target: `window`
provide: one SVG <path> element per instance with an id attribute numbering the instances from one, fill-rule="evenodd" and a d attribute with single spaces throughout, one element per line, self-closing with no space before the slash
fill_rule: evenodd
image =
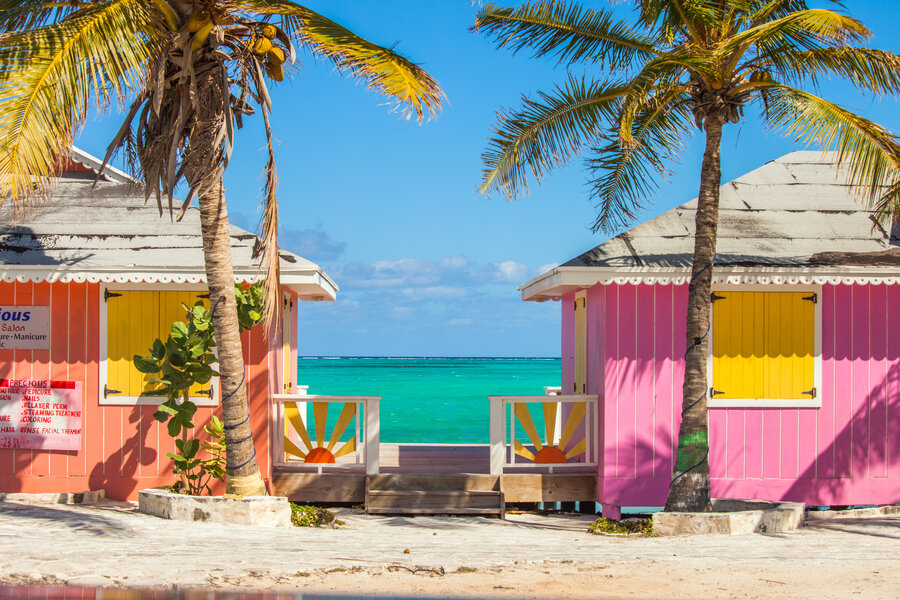
<path id="1" fill-rule="evenodd" d="M 163 399 L 155 396 L 141 397 L 151 376 L 137 371 L 132 362 L 135 354 L 146 355 L 154 339 L 167 339 L 173 322 L 186 320 L 186 315 L 181 303 L 192 306 L 206 293 L 200 290 L 160 290 L 158 286 L 153 289 L 124 289 L 106 288 L 101 290 L 101 326 L 105 326 L 105 331 L 101 328 L 100 404 L 156 405 Z M 211 382 L 201 386 L 193 386 L 189 392 L 193 402 L 199 405 L 216 405 L 215 385 Z M 203 300 L 208 307 L 208 300 Z"/>
<path id="2" fill-rule="evenodd" d="M 817 312 L 819 294 L 815 290 L 793 291 L 718 291 L 713 294 L 712 319 L 711 368 L 709 406 L 783 406 L 820 406 L 817 381 L 818 369 L 817 332 L 820 319 Z"/>

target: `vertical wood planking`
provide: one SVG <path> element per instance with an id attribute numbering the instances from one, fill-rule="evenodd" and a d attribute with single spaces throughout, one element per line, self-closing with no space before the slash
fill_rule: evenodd
<path id="1" fill-rule="evenodd" d="M 50 358 L 51 350 L 32 350 L 32 369 L 31 378 L 46 381 L 50 380 Z M 50 475 L 50 450 L 32 450 L 31 471 L 32 476 L 46 477 Z M 36 306 L 46 306 L 51 307 L 51 322 L 52 320 L 51 291 L 50 283 L 44 281 L 33 284 L 33 294 L 32 303 Z"/>
<path id="2" fill-rule="evenodd" d="M 681 421 L 681 414 L 683 407 L 683 388 L 685 369 L 686 336 L 688 295 L 688 284 L 676 286 L 674 290 L 673 327 L 673 340 L 675 361 L 674 366 L 672 413 L 671 417 L 672 423 L 671 427 L 672 435 L 670 439 L 670 455 L 674 471 L 675 454 L 677 446 L 677 439 Z"/>
<path id="3" fill-rule="evenodd" d="M 636 285 L 635 322 L 635 401 L 635 420 L 633 425 L 635 433 L 635 478 L 652 478 L 653 467 L 655 383 L 654 362 L 654 342 L 655 328 L 664 326 L 653 321 L 656 285 Z"/>
<path id="4" fill-rule="evenodd" d="M 79 452 L 68 456 L 67 473 L 71 476 L 86 476 L 87 456 L 91 454 L 90 437 L 94 430 L 94 420 L 97 412 L 97 397 L 90 395 L 88 383 L 87 370 L 87 295 L 89 285 L 81 283 L 66 284 L 69 310 L 67 350 L 68 374 L 69 380 L 82 382 L 82 433 L 81 448 Z M 98 453 L 92 457 L 95 461 L 103 459 Z"/>
<path id="5" fill-rule="evenodd" d="M 849 415 L 851 430 L 851 454 L 850 475 L 854 477 L 865 477 L 868 473 L 869 423 L 869 359 L 871 355 L 869 344 L 870 313 L 869 300 L 869 285 L 852 285 L 852 341 L 851 360 L 850 405 Z"/>
<path id="6" fill-rule="evenodd" d="M 33 375 L 33 351 L 27 350 L 16 350 L 14 356 L 13 377 L 17 379 L 31 379 Z M 32 472 L 32 466 L 33 450 L 14 450 L 13 454 L 14 458 L 14 472 L 17 477 L 23 477 L 30 476 Z M 33 282 L 24 283 L 16 282 L 14 304 L 18 306 L 27 306 L 33 304 Z"/>
<path id="7" fill-rule="evenodd" d="M 249 372 L 248 401 L 250 413 L 250 422 L 260 470 L 265 478 L 269 467 L 268 452 L 268 425 L 269 383 L 268 363 L 269 353 L 268 341 L 264 327 L 256 327 L 249 332 L 249 357 L 248 366 Z"/>
<path id="8" fill-rule="evenodd" d="M 847 285 L 835 286 L 833 384 L 832 402 L 833 408 L 833 422 L 831 431 L 820 437 L 820 444 L 834 444 L 834 466 L 830 477 L 850 477 L 852 473 L 850 468 L 852 456 L 850 417 L 852 408 L 851 399 L 852 351 L 853 301 L 852 287 Z"/>
<path id="9" fill-rule="evenodd" d="M 887 323 L 887 379 L 886 383 L 887 405 L 887 423 L 900 423 L 900 313 L 897 309 L 900 304 L 900 284 L 887 286 Z M 886 469 L 888 477 L 900 477 L 900 434 L 895 427 L 889 427 L 886 451 Z"/>
<path id="10" fill-rule="evenodd" d="M 603 463 L 603 472 L 605 477 L 617 477 L 618 411 L 618 406 L 620 393 L 619 372 L 620 368 L 618 338 L 620 325 L 618 320 L 619 286 L 609 286 L 605 292 L 605 300 L 604 304 L 605 312 L 604 322 L 606 327 L 603 333 L 604 338 L 605 358 L 604 378 L 605 384 L 604 402 L 602 408 L 604 415 L 603 423 L 605 444 L 600 459 Z"/>
<path id="11" fill-rule="evenodd" d="M 763 469 L 763 478 L 781 478 L 781 458 L 783 435 L 781 424 L 782 410 L 761 410 L 763 423 L 762 428 L 762 437 L 759 443 L 758 450 L 762 455 Z"/>
<path id="12" fill-rule="evenodd" d="M 673 315 L 674 285 L 656 285 L 653 321 L 655 325 L 654 348 L 654 373 L 655 391 L 653 409 L 653 469 L 652 476 L 657 479 L 671 479 L 673 467 L 670 446 L 670 441 L 674 433 L 671 429 L 673 404 L 675 396 L 673 388 L 675 359 L 674 354 L 674 323 Z"/>
<path id="13" fill-rule="evenodd" d="M 606 325 L 604 320 L 605 310 L 605 288 L 599 284 L 587 289 L 587 371 L 588 393 L 599 396 L 593 427 L 595 432 L 593 441 L 595 445 L 594 456 L 598 463 L 598 473 L 602 476 L 602 453 L 606 442 L 603 428 L 605 421 L 603 407 L 605 400 L 605 362 L 604 333 Z M 563 419 L 568 417 L 571 408 L 565 408 L 560 412 Z M 579 426 L 577 435 L 581 436 L 585 430 L 585 423 Z M 558 437 L 562 432 L 557 432 Z"/>
<path id="14" fill-rule="evenodd" d="M 745 443 L 744 447 L 745 459 L 745 477 L 756 479 L 763 477 L 763 449 L 762 445 L 764 433 L 763 424 L 763 416 L 766 411 L 763 409 L 745 409 L 746 416 L 745 427 Z"/>
<path id="15" fill-rule="evenodd" d="M 712 412 L 721 412 L 726 414 L 726 467 L 726 476 L 731 479 L 741 479 L 746 477 L 746 454 L 745 450 L 746 440 L 746 409 L 717 409 Z"/>
<path id="16" fill-rule="evenodd" d="M 887 316 L 888 310 L 886 285 L 874 285 L 869 287 L 870 295 L 870 317 L 869 321 L 870 331 L 870 360 L 869 364 L 870 398 L 870 422 L 869 427 L 870 443 L 868 451 L 869 466 L 868 477 L 885 477 L 887 473 L 887 441 L 888 431 L 886 386 L 887 388 Z"/>
<path id="17" fill-rule="evenodd" d="M 50 355 L 50 369 L 49 376 L 51 380 L 70 381 L 69 365 L 70 359 L 68 350 L 70 313 L 69 308 L 69 288 L 67 284 L 60 282 L 50 283 L 50 303 L 51 309 L 50 340 L 51 344 Z M 56 477 L 64 477 L 68 475 L 68 467 L 69 455 L 76 452 L 55 451 L 50 453 L 49 462 L 49 475 Z"/>
<path id="18" fill-rule="evenodd" d="M 818 426 L 821 409 L 797 410 L 797 477 L 801 479 L 810 479 L 815 478 L 818 458 L 817 439 L 819 433 Z M 823 384 L 817 392 L 824 408 L 826 403 L 830 403 L 830 399 L 826 399 L 826 381 L 830 390 L 830 383 L 834 378 L 825 375 L 826 369 L 831 369 L 832 360 L 825 361 L 825 346 L 831 347 L 826 338 L 833 339 L 832 325 L 833 319 L 833 301 L 832 286 L 824 285 L 819 299 L 822 320 L 820 333 L 821 343 L 820 375 Z M 826 329 L 830 332 L 827 336 Z"/>
<path id="19" fill-rule="evenodd" d="M 561 304 L 561 385 L 563 394 L 569 394 L 573 388 L 574 382 L 574 329 L 575 325 L 574 314 L 574 292 L 562 295 Z"/>
<path id="20" fill-rule="evenodd" d="M 636 333 L 637 317 L 635 312 L 636 306 L 636 285 L 624 284 L 619 288 L 619 381 L 620 392 L 618 408 L 617 477 L 634 478 L 636 468 L 636 420 L 635 401 L 637 377 L 636 344 Z"/>
<path id="21" fill-rule="evenodd" d="M 10 378 L 14 377 L 13 369 L 15 360 L 15 351 L 10 349 L 0 349 L 0 379 Z M 14 450 L 0 449 L 0 477 L 7 477 L 13 475 L 14 471 Z M 15 283 L 0 282 L 0 306 L 14 305 L 15 289 Z"/>
<path id="22" fill-rule="evenodd" d="M 100 489 L 107 474 L 113 472 L 107 470 L 108 455 L 105 446 L 107 414 L 100 406 L 98 400 L 103 385 L 99 382 L 100 339 L 96 335 L 85 335 L 86 380 L 84 402 L 86 409 L 85 417 L 89 428 L 82 433 L 86 438 L 85 471 L 90 473 L 92 489 Z M 84 296 L 86 307 L 86 332 L 98 332 L 100 327 L 100 311 L 105 309 L 102 303 L 99 284 L 85 284 Z"/>
<path id="23" fill-rule="evenodd" d="M 709 444 L 709 466 L 711 478 L 724 478 L 726 475 L 727 453 L 726 444 L 727 420 L 727 410 L 720 410 L 710 410 L 708 414 Z"/>
<path id="24" fill-rule="evenodd" d="M 799 429 L 800 409 L 786 409 L 778 411 L 781 415 L 781 438 L 780 477 L 787 479 L 794 479 L 798 477 L 799 473 L 798 469 L 799 461 Z"/>

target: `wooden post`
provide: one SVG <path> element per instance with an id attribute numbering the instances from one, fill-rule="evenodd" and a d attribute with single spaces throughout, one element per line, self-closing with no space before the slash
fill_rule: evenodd
<path id="1" fill-rule="evenodd" d="M 504 463 L 506 459 L 506 446 L 504 438 L 505 434 L 505 403 L 502 397 L 489 397 L 490 405 L 490 475 L 502 475 Z"/>
<path id="2" fill-rule="evenodd" d="M 374 398 L 365 401 L 365 420 L 366 424 L 365 433 L 366 442 L 365 449 L 366 471 L 366 475 L 375 475 L 379 474 L 379 451 L 380 429 L 379 398 Z"/>

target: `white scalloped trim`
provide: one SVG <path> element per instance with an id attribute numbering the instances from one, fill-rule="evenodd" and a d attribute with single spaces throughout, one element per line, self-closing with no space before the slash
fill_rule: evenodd
<path id="1" fill-rule="evenodd" d="M 4 273 L 0 276 L 0 281 L 11 283 L 45 282 L 104 283 L 200 283 L 205 282 L 205 276 L 197 275 L 145 273 L 118 273 L 114 274 L 80 273 L 36 272 L 20 274 Z M 234 281 L 252 283 L 258 280 L 260 276 L 252 275 L 235 275 Z"/>
<path id="2" fill-rule="evenodd" d="M 852 275 L 829 274 L 807 275 L 790 274 L 786 275 L 766 274 L 724 274 L 713 276 L 713 284 L 721 285 L 756 284 L 787 285 L 814 285 L 833 284 L 892 285 L 900 283 L 900 276 Z M 603 285 L 618 284 L 618 285 L 633 284 L 683 285 L 689 283 L 689 275 L 680 276 L 643 274 L 637 275 L 598 278 L 597 282 Z"/>

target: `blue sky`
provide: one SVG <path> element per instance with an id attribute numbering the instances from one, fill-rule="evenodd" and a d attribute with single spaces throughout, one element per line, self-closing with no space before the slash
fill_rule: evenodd
<path id="1" fill-rule="evenodd" d="M 477 194 L 483 150 L 498 107 L 519 107 L 521 95 L 547 90 L 565 78 L 567 69 L 523 53 L 514 55 L 469 32 L 475 9 L 469 0 L 310 1 L 303 3 L 377 43 L 390 46 L 423 66 L 440 82 L 448 101 L 438 118 L 420 125 L 398 118 L 383 98 L 336 72 L 332 66 L 301 53 L 302 67 L 273 90 L 282 245 L 321 265 L 341 286 L 337 302 L 300 304 L 300 351 L 302 355 L 393 356 L 559 356 L 560 304 L 522 302 L 516 288 L 538 274 L 603 242 L 608 236 L 589 230 L 595 213 L 587 192 L 585 169 L 579 161 L 557 171 L 519 200 L 487 199 Z M 234 157 L 224 180 L 232 223 L 255 231 L 265 157 L 261 119 L 250 117 L 239 133 Z M 744 124 L 728 126 L 722 148 L 724 182 L 801 146 L 762 129 L 750 110 Z M 664 184 L 639 222 L 696 197 L 701 152 L 695 137 L 670 180 Z M 900 21 L 892 2 L 851 0 L 845 3 L 851 15 L 863 20 L 875 32 L 870 46 L 900 51 L 896 34 Z M 824 96 L 852 107 L 896 132 L 900 130 L 897 102 L 863 98 L 846 85 L 825 82 Z M 100 157 L 122 119 L 115 113 L 90 120 L 75 144 Z M 629 3 L 596 1 L 585 6 L 609 7 L 627 17 Z M 579 75 L 585 70 L 577 64 L 571 71 Z"/>

